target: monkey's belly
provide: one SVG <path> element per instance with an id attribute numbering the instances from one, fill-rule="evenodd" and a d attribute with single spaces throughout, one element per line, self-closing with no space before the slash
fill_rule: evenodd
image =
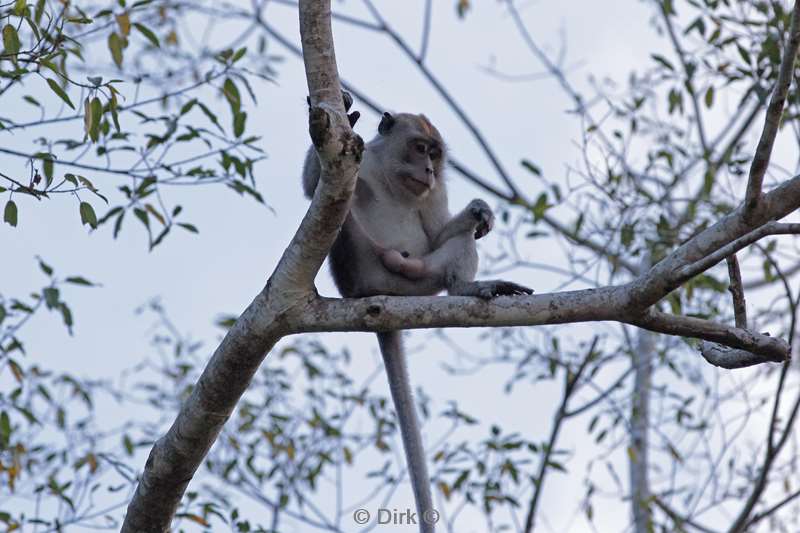
<path id="1" fill-rule="evenodd" d="M 377 205 L 367 210 L 353 209 L 356 215 L 372 239 L 380 246 L 386 248 L 408 253 L 411 257 L 421 257 L 430 252 L 430 243 L 416 211 L 400 208 L 396 206 Z"/>

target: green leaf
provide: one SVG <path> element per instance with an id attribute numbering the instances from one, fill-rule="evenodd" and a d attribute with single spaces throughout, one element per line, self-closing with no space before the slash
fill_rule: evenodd
<path id="1" fill-rule="evenodd" d="M 714 88 L 713 86 L 709 86 L 705 94 L 705 98 L 704 100 L 707 108 L 711 108 L 713 104 L 714 98 Z"/>
<path id="2" fill-rule="evenodd" d="M 99 140 L 100 126 L 100 121 L 103 115 L 102 108 L 102 103 L 98 97 L 94 97 L 91 102 L 90 108 L 91 112 L 91 118 L 89 130 L 89 135 L 93 142 L 97 142 Z"/>
<path id="3" fill-rule="evenodd" d="M 626 249 L 628 249 L 632 243 L 635 235 L 634 230 L 634 224 L 624 224 L 621 230 L 621 234 L 620 238 L 621 242 Z"/>
<path id="4" fill-rule="evenodd" d="M 17 227 L 18 217 L 18 210 L 16 205 L 13 200 L 9 200 L 5 205 L 4 214 L 4 221 L 13 227 Z"/>
<path id="5" fill-rule="evenodd" d="M 247 47 L 242 47 L 232 56 L 231 61 L 232 64 L 237 62 L 239 60 L 245 55 L 247 51 Z"/>
<path id="6" fill-rule="evenodd" d="M 67 305 L 64 302 L 60 302 L 59 308 L 62 314 L 63 321 L 68 330 L 69 333 L 72 334 L 73 319 L 71 311 Z"/>
<path id="7" fill-rule="evenodd" d="M 116 239 L 121 229 L 122 224 L 125 212 L 124 211 L 120 213 L 115 222 L 113 230 L 113 238 Z"/>
<path id="8" fill-rule="evenodd" d="M 532 211 L 534 218 L 534 222 L 537 222 L 542 219 L 548 209 L 549 209 L 553 206 L 548 203 L 548 198 L 546 193 L 541 193 L 538 197 L 535 203 L 532 207 Z"/>
<path id="9" fill-rule="evenodd" d="M 109 102 L 109 106 L 111 113 L 113 122 L 116 129 L 118 133 L 121 132 L 121 129 L 119 121 L 118 108 L 116 95 L 112 90 L 111 97 Z"/>
<path id="10" fill-rule="evenodd" d="M 22 97 L 25 101 L 37 107 L 42 107 L 41 105 L 36 99 L 29 95 L 26 95 Z"/>
<path id="11" fill-rule="evenodd" d="M 749 52 L 740 45 L 736 43 L 736 47 L 738 52 L 745 63 L 749 66 L 751 63 L 751 57 Z"/>
<path id="12" fill-rule="evenodd" d="M 235 84 L 230 78 L 227 77 L 223 85 L 223 93 L 230 105 L 233 114 L 235 115 L 239 112 L 241 105 L 241 96 L 238 89 Z"/>
<path id="13" fill-rule="evenodd" d="M 91 228 L 96 229 L 97 225 L 97 218 L 93 208 L 89 203 L 84 201 L 80 203 L 79 211 L 80 211 L 81 220 L 82 224 L 89 224 Z"/>
<path id="14" fill-rule="evenodd" d="M 53 272 L 53 270 L 51 266 L 44 262 L 41 258 L 37 257 L 39 264 L 40 269 L 48 276 L 52 276 Z"/>
<path id="15" fill-rule="evenodd" d="M 674 71 L 674 66 L 664 57 L 660 55 L 656 54 L 651 54 L 651 58 L 664 67 L 672 71 Z"/>
<path id="16" fill-rule="evenodd" d="M 19 52 L 21 45 L 17 31 L 13 25 L 8 24 L 3 27 L 2 31 L 4 50 L 5 54 L 15 55 Z"/>
<path id="17" fill-rule="evenodd" d="M 121 68 L 123 60 L 123 41 L 120 37 L 116 32 L 112 32 L 109 36 L 108 41 L 108 47 L 111 53 L 113 61 L 117 66 Z"/>
<path id="18" fill-rule="evenodd" d="M 177 225 L 185 229 L 190 232 L 195 234 L 199 233 L 198 229 L 193 225 L 188 223 L 177 223 Z"/>
<path id="19" fill-rule="evenodd" d="M 74 105 L 67 94 L 56 81 L 50 78 L 47 78 L 47 82 L 53 92 L 54 92 L 68 105 L 73 109 L 76 109 Z"/>
<path id="20" fill-rule="evenodd" d="M 0 413 L 0 450 L 3 450 L 7 448 L 9 444 L 12 431 L 9 415 L 5 410 Z"/>
<path id="21" fill-rule="evenodd" d="M 22 16 L 25 12 L 27 5 L 26 0 L 16 0 L 15 2 L 14 13 L 17 16 Z"/>
<path id="22" fill-rule="evenodd" d="M 52 309 L 56 308 L 59 304 L 59 289 L 52 287 L 48 287 L 43 290 L 43 294 L 46 305 L 48 309 Z"/>
<path id="23" fill-rule="evenodd" d="M 134 208 L 134 214 L 146 227 L 149 231 L 150 224 L 149 226 L 149 219 L 147 211 L 143 209 L 138 208 Z"/>
<path id="24" fill-rule="evenodd" d="M 218 127 L 220 131 L 224 133 L 224 129 L 220 125 L 218 120 L 215 114 L 211 112 L 209 108 L 201 102 L 197 102 L 203 112 L 211 122 Z"/>
<path id="25" fill-rule="evenodd" d="M 41 21 L 45 6 L 45 0 L 38 0 L 36 6 L 34 14 L 34 20 L 38 25 Z"/>
<path id="26" fill-rule="evenodd" d="M 153 46 L 160 48 L 160 43 L 158 37 L 150 29 L 143 25 L 139 23 L 134 23 L 133 25 L 144 37 L 148 39 Z"/>
<path id="27" fill-rule="evenodd" d="M 46 157 L 48 158 L 43 158 L 43 169 L 47 182 L 47 186 L 49 187 L 53 180 L 53 172 L 54 162 L 51 157 Z"/>
<path id="28" fill-rule="evenodd" d="M 72 276 L 67 278 L 63 281 L 70 283 L 78 285 L 89 286 L 94 286 L 95 284 L 88 280 L 80 276 Z"/>
<path id="29" fill-rule="evenodd" d="M 187 102 L 181 107 L 180 111 L 180 115 L 184 115 L 190 111 L 195 104 L 197 104 L 198 101 L 195 97 Z"/>
<path id="30" fill-rule="evenodd" d="M 243 112 L 239 112 L 234 115 L 233 120 L 233 130 L 234 134 L 237 138 L 242 136 L 244 132 L 245 128 L 245 124 L 247 117 L 247 113 Z"/>
<path id="31" fill-rule="evenodd" d="M 538 176 L 541 176 L 541 169 L 536 165 L 530 161 L 526 159 L 521 162 L 522 166 L 534 174 Z"/>

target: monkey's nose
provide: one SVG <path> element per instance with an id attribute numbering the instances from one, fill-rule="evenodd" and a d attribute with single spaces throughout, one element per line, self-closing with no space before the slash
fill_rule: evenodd
<path id="1" fill-rule="evenodd" d="M 434 173 L 434 172 L 433 168 L 429 167 L 426 168 L 426 173 L 430 175 Z"/>

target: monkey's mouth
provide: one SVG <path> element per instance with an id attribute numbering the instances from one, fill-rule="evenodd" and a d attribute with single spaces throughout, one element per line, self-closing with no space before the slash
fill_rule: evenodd
<path id="1" fill-rule="evenodd" d="M 426 181 L 419 180 L 414 177 L 409 175 L 410 176 L 406 176 L 405 182 L 407 187 L 415 194 L 419 196 L 427 193 L 431 190 L 430 184 Z"/>

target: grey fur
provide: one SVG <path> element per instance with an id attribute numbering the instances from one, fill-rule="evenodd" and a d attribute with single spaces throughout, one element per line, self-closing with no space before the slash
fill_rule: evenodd
<path id="1" fill-rule="evenodd" d="M 499 295 L 530 294 L 531 289 L 505 281 L 473 281 L 479 266 L 475 240 L 489 232 L 493 222 L 493 212 L 483 200 L 474 200 L 462 211 L 453 217 L 449 212 L 443 173 L 445 162 L 445 147 L 439 131 L 423 116 L 401 113 L 384 117 L 379 134 L 366 145 L 359 172 L 354 201 L 351 210 L 329 255 L 331 271 L 337 287 L 344 297 L 361 297 L 377 295 L 433 295 L 445 290 L 452 295 L 475 296 L 486 299 Z M 430 483 L 400 332 L 386 332 L 377 334 L 400 427 L 417 508 L 421 533 L 432 533 L 435 527 L 421 519 L 432 511 Z M 313 146 L 306 155 L 302 180 L 305 196 L 312 198 L 320 177 L 320 164 Z"/>

